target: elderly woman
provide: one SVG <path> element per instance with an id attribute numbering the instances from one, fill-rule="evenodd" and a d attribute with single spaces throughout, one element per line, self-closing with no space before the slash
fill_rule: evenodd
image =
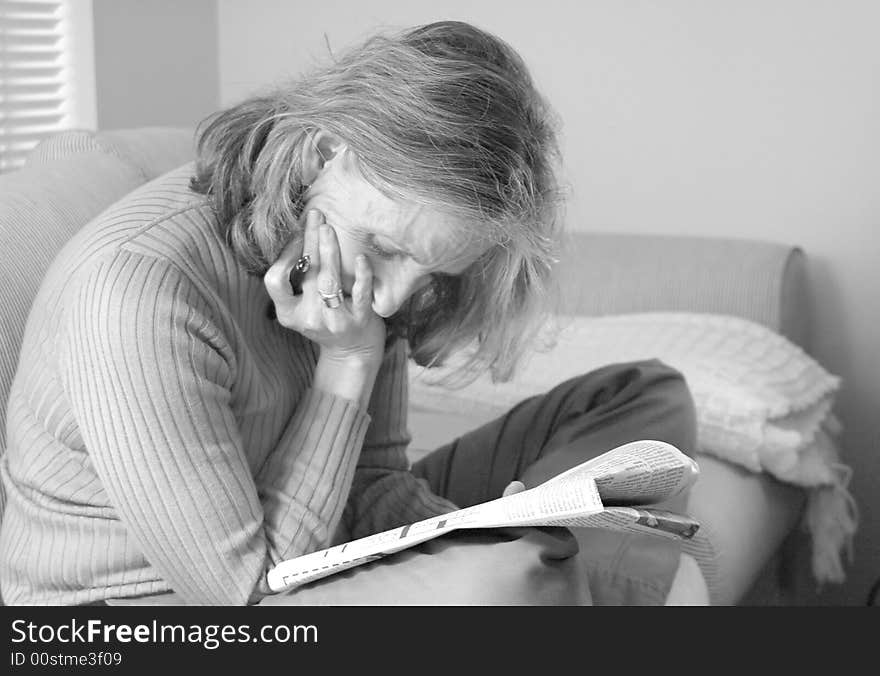
<path id="1" fill-rule="evenodd" d="M 681 376 L 657 362 L 616 365 L 566 382 L 409 466 L 406 458 L 407 358 L 427 366 L 469 349 L 463 368 L 470 377 L 488 368 L 498 379 L 509 376 L 548 306 L 557 234 L 558 193 L 554 177 L 555 139 L 550 117 L 520 58 L 504 42 L 465 23 L 443 22 L 372 40 L 284 87 L 213 116 L 200 130 L 197 163 L 168 173 L 122 200 L 76 236 L 53 264 L 33 308 L 10 403 L 3 477 L 10 498 L 2 528 L 2 593 L 7 604 L 86 604 L 167 594 L 192 604 L 317 603 L 585 603 L 663 602 L 680 561 L 675 545 L 611 533 L 529 528 L 453 535 L 287 594 L 271 594 L 265 575 L 274 564 L 328 545 L 443 513 L 530 486 L 615 446 L 640 438 L 662 439 L 690 453 L 694 434 L 693 409 Z"/>

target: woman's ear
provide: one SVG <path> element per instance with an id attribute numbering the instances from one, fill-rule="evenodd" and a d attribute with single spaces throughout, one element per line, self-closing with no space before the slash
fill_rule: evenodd
<path id="1" fill-rule="evenodd" d="M 302 182 L 306 185 L 312 184 L 331 161 L 342 153 L 346 147 L 345 142 L 339 137 L 329 132 L 319 130 L 314 132 L 307 138 L 303 147 L 302 158 Z"/>

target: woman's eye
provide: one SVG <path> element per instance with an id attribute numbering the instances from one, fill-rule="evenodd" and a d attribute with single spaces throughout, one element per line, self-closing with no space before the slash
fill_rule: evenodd
<path id="1" fill-rule="evenodd" d="M 383 248 L 375 242 L 372 238 L 369 242 L 369 247 L 372 252 L 373 253 L 381 258 L 386 259 L 392 259 L 401 255 L 400 253 L 388 250 Z"/>
<path id="2" fill-rule="evenodd" d="M 386 259 L 392 259 L 396 257 L 397 253 L 384 250 L 378 247 L 374 247 L 372 252 L 381 258 Z"/>

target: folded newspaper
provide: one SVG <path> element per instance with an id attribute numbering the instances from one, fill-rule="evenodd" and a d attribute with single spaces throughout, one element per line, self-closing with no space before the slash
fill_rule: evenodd
<path id="1" fill-rule="evenodd" d="M 627 532 L 646 533 L 667 538 L 686 540 L 693 538 L 700 525 L 690 517 L 644 506 L 664 501 L 684 491 L 696 481 L 699 471 L 696 462 L 671 445 L 661 441 L 643 440 L 623 445 L 583 463 L 528 490 L 369 536 L 281 562 L 268 572 L 268 584 L 273 591 L 287 590 L 400 551 L 458 529 L 472 529 L 519 526 L 556 526 L 601 528 Z"/>

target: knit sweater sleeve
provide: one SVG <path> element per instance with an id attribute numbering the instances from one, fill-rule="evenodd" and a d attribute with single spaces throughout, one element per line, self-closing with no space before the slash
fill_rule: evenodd
<path id="1" fill-rule="evenodd" d="M 406 449 L 411 439 L 407 426 L 408 394 L 408 350 L 405 340 L 399 339 L 392 343 L 386 351 L 369 404 L 369 412 L 372 418 L 358 463 L 345 518 L 349 538 L 357 538 L 459 509 L 454 503 L 433 493 L 425 479 L 418 479 L 410 472 Z"/>
<path id="2" fill-rule="evenodd" d="M 341 517 L 370 417 L 354 402 L 308 388 L 255 480 L 248 465 L 239 428 L 230 405 L 235 378 L 235 358 L 204 297 L 188 278 L 167 262 L 122 251 L 92 267 L 72 292 L 61 349 L 64 381 L 89 456 L 114 508 L 151 564 L 186 602 L 198 604 L 242 604 L 255 602 L 270 592 L 266 582 L 266 571 L 277 562 L 326 546 Z"/>

